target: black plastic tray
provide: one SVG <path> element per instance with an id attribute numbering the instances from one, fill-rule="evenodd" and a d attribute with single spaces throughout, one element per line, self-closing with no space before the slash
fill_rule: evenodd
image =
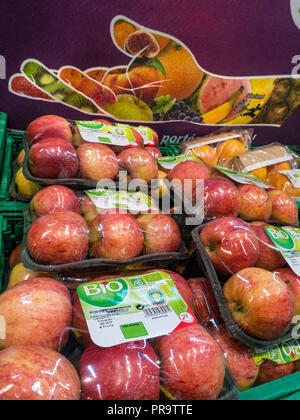
<path id="1" fill-rule="evenodd" d="M 235 322 L 229 310 L 223 291 L 223 285 L 218 276 L 211 260 L 205 248 L 200 239 L 200 234 L 205 225 L 205 224 L 198 227 L 193 230 L 192 235 L 194 241 L 196 245 L 196 250 L 192 257 L 200 269 L 204 271 L 212 286 L 217 303 L 223 320 L 229 332 L 237 339 L 249 347 L 260 348 L 266 348 L 282 342 L 291 338 L 291 331 L 288 332 L 283 336 L 276 340 L 271 341 L 267 341 L 256 339 L 245 333 Z M 189 269 L 192 270 L 193 262 L 191 260 Z M 191 273 L 192 277 L 197 273 Z"/>
<path id="2" fill-rule="evenodd" d="M 116 260 L 110 259 L 92 258 L 81 261 L 71 263 L 55 265 L 46 265 L 40 264 L 34 261 L 29 254 L 27 247 L 27 235 L 33 220 L 30 215 L 28 207 L 24 211 L 24 233 L 21 250 L 21 259 L 25 267 L 31 270 L 44 272 L 63 273 L 93 272 L 101 271 L 101 273 L 114 273 L 130 271 L 146 270 L 156 268 L 174 268 L 179 265 L 188 260 L 189 254 L 183 241 L 178 252 L 164 253 L 146 255 L 142 255 L 132 259 L 126 260 Z"/>

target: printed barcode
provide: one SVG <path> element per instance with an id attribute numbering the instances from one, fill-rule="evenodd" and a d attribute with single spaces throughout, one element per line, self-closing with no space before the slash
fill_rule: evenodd
<path id="1" fill-rule="evenodd" d="M 144 312 L 146 317 L 150 317 L 158 315 L 167 314 L 167 313 L 172 312 L 169 306 L 155 306 L 157 307 L 148 308 L 144 309 Z"/>

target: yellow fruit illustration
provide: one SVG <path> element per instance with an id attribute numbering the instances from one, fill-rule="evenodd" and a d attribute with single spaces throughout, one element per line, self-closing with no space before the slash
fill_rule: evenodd
<path id="1" fill-rule="evenodd" d="M 238 98 L 241 94 L 241 90 L 239 90 L 231 99 L 218 107 L 202 115 L 203 121 L 206 124 L 216 124 L 222 121 L 229 115 L 232 110 L 234 104 Z"/>
<path id="2" fill-rule="evenodd" d="M 161 78 L 161 86 L 156 96 L 156 97 L 168 95 L 179 100 L 189 97 L 197 88 L 201 83 L 204 73 L 200 68 L 191 53 L 181 44 L 171 40 L 168 45 L 157 57 L 164 69 L 167 77 L 165 79 L 162 73 Z"/>
<path id="3" fill-rule="evenodd" d="M 123 50 L 125 49 L 125 43 L 127 38 L 130 34 L 136 30 L 135 26 L 130 23 L 123 20 L 121 20 L 115 23 L 113 30 L 113 36 L 117 45 Z"/>

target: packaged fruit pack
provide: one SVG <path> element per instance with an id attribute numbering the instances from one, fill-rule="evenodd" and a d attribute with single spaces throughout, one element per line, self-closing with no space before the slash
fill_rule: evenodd
<path id="1" fill-rule="evenodd" d="M 106 120 L 86 121 L 70 121 L 58 116 L 47 115 L 37 119 L 30 123 L 27 129 L 27 135 L 24 141 L 25 157 L 23 163 L 24 176 L 29 180 L 44 185 L 66 185 L 75 188 L 96 188 L 98 182 L 102 180 L 118 181 L 119 171 L 127 171 L 130 180 L 139 179 L 149 184 L 158 178 L 158 170 L 155 156 L 161 156 L 158 147 L 158 135 L 148 127 L 140 126 L 135 128 L 129 125 L 119 124 L 112 124 Z"/>
<path id="2" fill-rule="evenodd" d="M 196 262 L 202 267 L 211 283 L 221 316 L 229 332 L 236 338 L 247 346 L 260 348 L 279 343 L 291 337 L 291 331 L 295 321 L 294 317 L 299 314 L 298 302 L 299 298 L 300 272 L 299 267 L 300 258 L 299 229 L 292 227 L 281 227 L 271 226 L 264 222 L 254 222 L 248 223 L 238 218 L 224 217 L 210 222 L 202 226 L 195 228 L 192 234 L 196 247 Z"/>
<path id="3" fill-rule="evenodd" d="M 259 220 L 286 224 L 298 226 L 298 210 L 297 205 L 291 196 L 286 192 L 275 189 L 254 175 L 241 173 L 217 166 L 209 166 L 196 157 L 192 159 L 184 159 L 182 155 L 180 159 L 174 158 L 162 158 L 157 160 L 170 159 L 170 166 L 175 162 L 175 166 L 166 174 L 163 180 L 163 192 L 170 195 L 174 205 L 175 215 L 178 209 L 188 215 L 194 217 L 194 222 L 189 225 L 199 225 L 205 220 L 222 217 L 239 217 L 246 220 Z M 180 214 L 178 219 L 186 220 Z M 180 228 L 186 228 L 183 222 Z"/>
<path id="4" fill-rule="evenodd" d="M 21 254 L 24 266 L 34 271 L 51 272 L 61 272 L 96 271 L 100 269 L 107 272 L 173 266 L 184 262 L 188 257 L 188 253 L 182 240 L 180 229 L 170 215 L 162 214 L 154 201 L 144 193 L 140 192 L 131 193 L 126 191 L 92 190 L 77 193 L 65 186 L 49 186 L 38 192 L 33 198 L 28 208 L 25 212 L 25 220 L 24 237 Z"/>
<path id="5" fill-rule="evenodd" d="M 239 156 L 234 157 L 221 165 L 236 171 L 244 173 L 251 173 L 257 176 L 271 185 L 279 189 L 278 178 L 278 173 L 282 171 L 289 171 L 298 167 L 300 160 L 300 156 L 289 148 L 278 143 L 272 143 L 267 145 L 250 150 Z"/>
<path id="6" fill-rule="evenodd" d="M 180 145 L 179 150 L 180 154 L 191 154 L 198 157 L 207 164 L 213 166 L 217 165 L 247 151 L 251 146 L 253 138 L 254 130 L 250 129 L 245 129 L 227 130 L 222 129 L 209 135 L 196 138 L 196 139 L 184 142 Z"/>
<path id="7" fill-rule="evenodd" d="M 194 312 L 194 296 L 188 282 L 175 272 L 161 269 L 142 272 L 134 275 L 114 276 L 110 275 L 94 278 L 79 285 L 72 298 L 66 287 L 54 279 L 43 277 L 29 279 L 5 291 L 0 297 L 0 315 L 7 321 L 6 337 L 0 339 L 0 400 L 79 400 L 237 400 L 238 390 L 221 348 L 209 331 Z M 33 386 L 39 380 L 39 388 Z M 50 376 L 44 372 L 54 372 Z"/>

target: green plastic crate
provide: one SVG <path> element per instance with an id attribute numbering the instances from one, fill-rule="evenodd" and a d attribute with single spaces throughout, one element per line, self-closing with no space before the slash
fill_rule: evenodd
<path id="1" fill-rule="evenodd" d="M 0 202 L 0 224 L 1 228 L 0 230 L 1 234 L 0 257 L 1 264 L 0 267 L 0 293 L 5 290 L 6 284 L 7 279 L 5 275 L 8 268 L 8 263 L 9 257 L 14 248 L 22 242 L 24 221 L 23 218 L 23 211 L 26 206 L 28 206 L 24 203 L 16 202 Z"/>
<path id="2" fill-rule="evenodd" d="M 280 379 L 251 389 L 240 393 L 239 400 L 249 401 L 266 400 L 272 400 L 289 399 L 293 399 L 292 395 L 297 393 L 299 398 L 300 386 L 300 372 L 296 373 Z"/>
<path id="3" fill-rule="evenodd" d="M 23 148 L 23 142 L 24 132 L 20 131 L 6 130 L 6 138 L 5 153 L 3 161 L 2 169 L 1 174 L 0 197 L 0 201 L 7 201 L 11 200 L 9 193 L 9 187 L 12 180 L 14 168 L 14 163 L 19 153 Z"/>
<path id="4" fill-rule="evenodd" d="M 1 170 L 4 153 L 5 145 L 5 137 L 7 122 L 7 116 L 5 113 L 1 112 L 0 113 L 0 168 Z"/>

